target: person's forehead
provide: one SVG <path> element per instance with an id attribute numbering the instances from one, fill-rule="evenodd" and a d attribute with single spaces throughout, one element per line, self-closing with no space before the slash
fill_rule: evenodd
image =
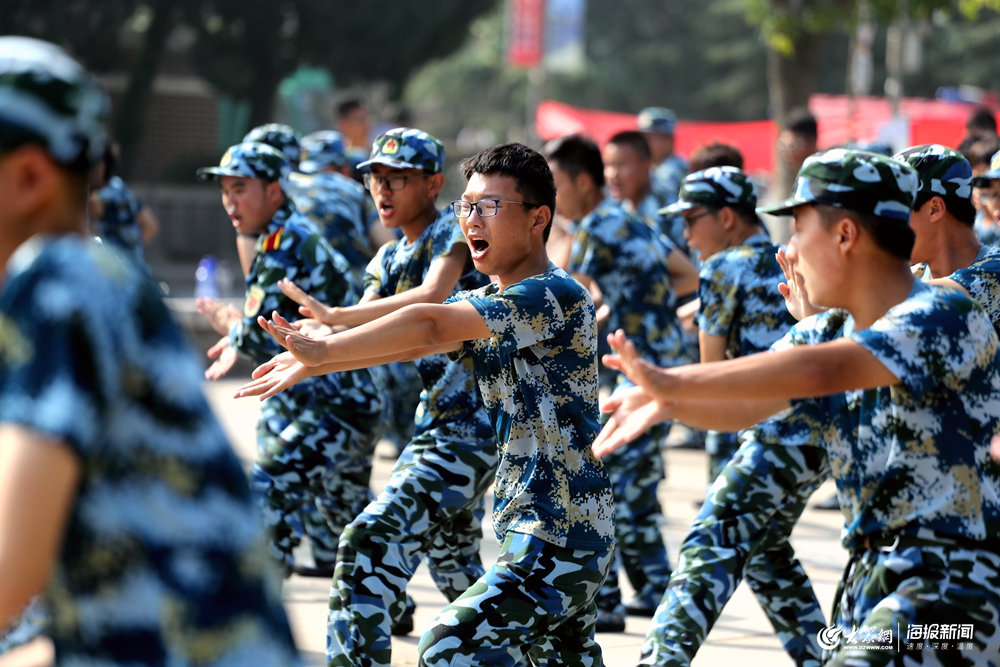
<path id="1" fill-rule="evenodd" d="M 682 217 L 686 219 L 690 219 L 698 216 L 708 211 L 707 207 L 701 206 L 695 206 L 682 212 Z"/>
<path id="2" fill-rule="evenodd" d="M 244 186 L 256 182 L 263 184 L 262 179 L 254 178 L 246 176 L 232 176 L 222 175 L 219 180 L 220 187 L 230 188 L 238 186 Z"/>
<path id="3" fill-rule="evenodd" d="M 484 198 L 496 198 L 507 199 L 516 193 L 516 181 L 511 177 L 498 174 L 475 174 L 471 175 L 462 198 L 472 201 Z"/>
<path id="4" fill-rule="evenodd" d="M 641 157 L 639 153 L 633 146 L 626 144 L 609 143 L 605 146 L 604 153 L 607 158 L 614 158 L 618 160 L 622 160 L 637 159 Z"/>
<path id="5" fill-rule="evenodd" d="M 415 175 L 423 173 L 425 172 L 421 169 L 417 168 L 403 168 L 393 167 L 385 164 L 377 163 L 371 164 L 371 171 L 377 175 L 390 177 L 393 176 L 402 176 Z"/>

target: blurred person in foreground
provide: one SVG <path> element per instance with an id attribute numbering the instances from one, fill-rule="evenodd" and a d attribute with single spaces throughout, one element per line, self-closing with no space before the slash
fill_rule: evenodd
<path id="1" fill-rule="evenodd" d="M 141 266 L 145 266 L 145 247 L 158 235 L 160 228 L 158 219 L 145 203 L 141 201 L 115 172 L 119 159 L 119 150 L 117 144 L 112 142 L 108 146 L 101 161 L 94 168 L 90 177 L 92 189 L 88 203 L 88 210 L 91 218 L 92 232 L 111 248 L 132 258 Z"/>
<path id="2" fill-rule="evenodd" d="M 300 664 L 263 544 L 260 525 L 241 466 L 202 394 L 200 364 L 145 274 L 86 237 L 87 172 L 102 159 L 105 147 L 103 123 L 107 100 L 93 77 L 55 45 L 27 38 L 5 37 L 0 42 L 0 263 L 6 267 L 0 305 L 0 625 L 5 626 L 32 596 L 44 591 L 52 619 L 47 632 L 54 642 L 57 665 L 244 665 L 275 667 Z"/>

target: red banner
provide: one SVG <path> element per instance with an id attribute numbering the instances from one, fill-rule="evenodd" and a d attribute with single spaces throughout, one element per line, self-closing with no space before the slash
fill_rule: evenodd
<path id="1" fill-rule="evenodd" d="M 510 66 L 522 68 L 534 68 L 542 63 L 544 52 L 544 19 L 547 0 L 508 0 L 507 61 Z"/>

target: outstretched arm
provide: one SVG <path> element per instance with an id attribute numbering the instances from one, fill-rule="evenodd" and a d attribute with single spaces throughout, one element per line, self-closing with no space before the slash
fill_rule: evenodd
<path id="1" fill-rule="evenodd" d="M 638 358 L 634 347 L 622 330 L 608 337 L 618 355 L 605 355 L 604 365 L 621 371 L 656 400 L 665 401 L 675 399 L 732 400 L 782 399 L 819 397 L 857 389 L 866 389 L 897 384 L 901 381 L 859 343 L 848 339 L 843 339 L 725 361 L 663 369 Z"/>
<path id="2" fill-rule="evenodd" d="M 382 359 L 431 347 L 439 352 L 458 351 L 465 341 L 493 337 L 482 317 L 471 303 L 462 301 L 445 305 L 429 304 L 412 305 L 359 327 L 318 340 L 312 339 L 289 327 L 287 322 L 274 312 L 272 322 L 259 317 L 258 323 L 264 328 L 299 361 L 308 367 L 337 362 L 363 362 L 356 367 L 365 367 L 384 363 Z"/>
<path id="3" fill-rule="evenodd" d="M 667 265 L 673 286 L 675 294 L 679 296 L 695 293 L 699 285 L 699 274 L 698 270 L 687 256 L 677 248 L 673 248 L 667 258 Z"/>
<path id="4" fill-rule="evenodd" d="M 441 304 L 449 297 L 463 273 L 469 256 L 468 246 L 463 244 L 454 246 L 451 253 L 435 260 L 431 265 L 421 284 L 403 292 L 386 297 L 378 297 L 372 292 L 367 292 L 359 305 L 344 307 L 329 307 L 310 296 L 289 280 L 283 280 L 278 284 L 283 293 L 301 306 L 299 310 L 303 316 L 315 318 L 329 325 L 357 326 L 377 319 L 409 305 L 424 303 Z"/>

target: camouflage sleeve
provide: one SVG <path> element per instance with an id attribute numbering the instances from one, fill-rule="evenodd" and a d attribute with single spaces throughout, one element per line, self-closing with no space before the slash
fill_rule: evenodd
<path id="1" fill-rule="evenodd" d="M 372 197 L 366 192 L 362 198 L 362 207 L 366 234 L 373 224 L 380 223 L 380 221 L 377 208 Z"/>
<path id="2" fill-rule="evenodd" d="M 52 308 L 44 303 L 60 296 L 72 298 L 73 290 L 55 279 L 43 280 L 37 272 L 18 277 L 9 287 L 0 314 L 0 422 L 17 424 L 67 444 L 80 454 L 92 447 L 100 431 L 100 411 L 107 401 L 98 374 L 117 376 L 116 368 L 98 368 L 94 346 L 98 341 L 99 333 L 86 323 L 100 320 L 100 314 L 93 312 L 94 304 L 68 302 Z"/>
<path id="3" fill-rule="evenodd" d="M 572 244 L 569 264 L 567 272 L 571 274 L 578 273 L 584 274 L 596 280 L 603 277 L 612 268 L 614 254 L 611 248 L 606 245 L 598 235 L 578 228 Z"/>
<path id="4" fill-rule="evenodd" d="M 480 314 L 492 334 L 501 354 L 510 354 L 518 350 L 538 345 L 558 335 L 566 326 L 564 314 L 557 298 L 548 287 L 546 280 L 527 279 L 508 287 L 504 291 L 488 294 L 472 292 L 464 299 L 470 302 Z"/>
<path id="5" fill-rule="evenodd" d="M 948 277 L 964 288 L 983 308 L 996 327 L 1000 324 L 1000 252 L 995 252 L 974 263 L 967 268 L 956 271 Z"/>
<path id="6" fill-rule="evenodd" d="M 932 293 L 918 300 L 912 298 L 893 308 L 869 328 L 851 333 L 851 339 L 863 346 L 911 392 L 918 400 L 935 387 L 945 384 L 952 387 L 963 386 L 972 373 L 978 368 L 984 349 L 996 349 L 998 342 L 991 323 L 978 305 L 959 291 L 931 287 Z"/>
<path id="7" fill-rule="evenodd" d="M 797 346 L 816 344 L 833 340 L 840 336 L 848 315 L 844 310 L 831 310 L 804 319 L 797 323 L 780 339 L 770 347 L 770 351 L 780 351 L 793 348 Z"/>
<path id="8" fill-rule="evenodd" d="M 724 257 L 716 256 L 706 261 L 702 266 L 699 273 L 699 288 L 698 293 L 701 303 L 698 315 L 698 327 L 704 333 L 716 336 L 728 337 L 733 326 L 741 300 L 740 270 L 726 262 Z"/>

